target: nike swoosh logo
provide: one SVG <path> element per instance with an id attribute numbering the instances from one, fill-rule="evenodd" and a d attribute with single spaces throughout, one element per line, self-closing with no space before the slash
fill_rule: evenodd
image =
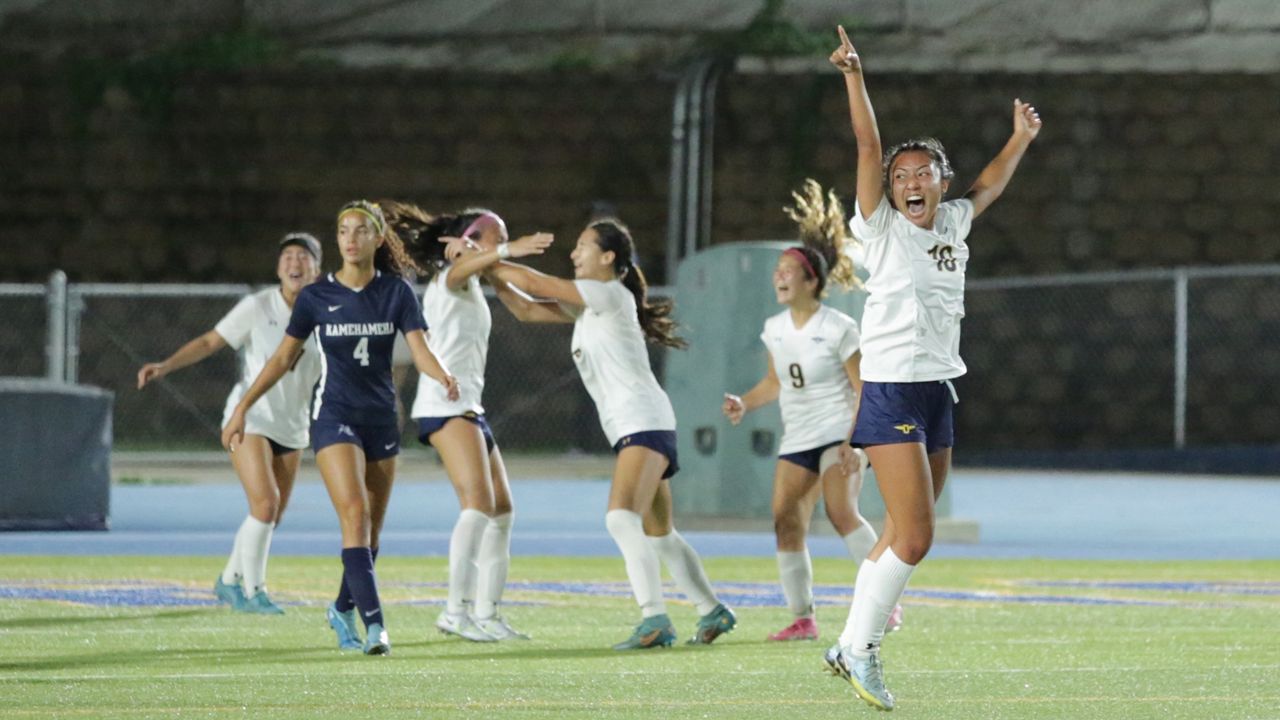
<path id="1" fill-rule="evenodd" d="M 397 443 L 393 442 L 384 446 L 384 449 L 389 450 L 395 447 Z"/>
<path id="2" fill-rule="evenodd" d="M 656 641 L 661 634 L 662 630 L 655 630 L 641 638 L 641 647 L 647 647 Z"/>
<path id="3" fill-rule="evenodd" d="M 328 306 L 328 311 L 331 312 L 341 308 L 341 305 L 338 305 L 334 306 Z"/>
<path id="4" fill-rule="evenodd" d="M 375 609 L 364 613 L 365 618 L 366 617 L 371 617 L 380 611 L 380 608 L 375 608 Z"/>

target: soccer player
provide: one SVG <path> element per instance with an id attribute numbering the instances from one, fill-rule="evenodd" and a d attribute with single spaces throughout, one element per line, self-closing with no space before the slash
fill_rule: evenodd
<path id="1" fill-rule="evenodd" d="M 529 637 L 513 628 L 498 610 L 509 567 L 513 504 L 505 465 L 481 405 L 492 318 L 480 285 L 481 272 L 503 258 L 542 254 L 552 241 L 550 234 L 536 234 L 509 242 L 503 220 L 491 211 L 475 210 L 434 216 L 408 203 L 382 202 L 389 225 L 400 236 L 429 279 L 423 298 L 423 313 L 432 325 L 427 345 L 458 379 L 460 395 L 451 401 L 442 388 L 421 378 L 411 412 L 421 442 L 438 450 L 462 508 L 450 539 L 447 605 L 435 622 L 440 631 L 480 643 Z"/>
<path id="2" fill-rule="evenodd" d="M 829 282 L 851 290 L 857 283 L 852 262 L 844 250 L 848 235 L 843 208 L 833 192 L 825 197 L 821 185 L 809 179 L 786 212 L 799 226 L 801 244 L 782 251 L 772 278 L 776 301 L 787 308 L 766 320 L 761 338 L 767 349 L 768 366 L 765 376 L 742 397 L 726 393 L 721 410 L 737 426 L 745 414 L 776 400 L 780 406 L 784 431 L 775 472 L 772 505 L 777 546 L 777 561 L 783 592 L 795 621 L 767 637 L 773 641 L 818 639 L 818 630 L 814 614 L 812 563 L 805 540 L 815 503 L 822 496 L 828 518 L 845 543 L 856 567 L 878 540 L 875 531 L 856 509 L 862 482 L 862 453 L 848 446 L 860 388 L 858 325 L 851 317 L 821 303 Z"/>
<path id="3" fill-rule="evenodd" d="M 249 503 L 249 512 L 236 534 L 229 560 L 214 584 L 215 596 L 235 611 L 278 615 L 284 611 L 271 601 L 267 593 L 266 571 L 273 530 L 279 523 L 290 498 L 303 449 L 309 444 L 309 405 L 311 392 L 319 375 L 320 363 L 314 342 L 308 341 L 298 361 L 247 415 L 241 452 L 230 456 Z M 281 284 L 245 296 L 209 331 L 187 343 L 161 363 L 147 363 L 137 372 L 138 389 L 177 370 L 199 362 L 228 345 L 241 353 L 240 378 L 227 398 L 224 423 L 281 341 L 298 294 L 318 277 L 321 259 L 321 245 L 312 235 L 300 232 L 287 234 L 279 243 L 276 274 Z"/>
<path id="4" fill-rule="evenodd" d="M 679 349 L 686 343 L 675 335 L 670 303 L 649 304 L 644 276 L 634 261 L 634 246 L 629 230 L 615 219 L 594 220 L 581 234 L 571 255 L 575 271 L 575 280 L 552 277 L 517 264 L 502 262 L 491 271 L 500 295 L 524 322 L 573 322 L 572 357 L 594 402 L 605 434 L 617 454 L 605 526 L 621 550 L 633 592 L 644 617 L 629 638 L 613 646 L 618 651 L 671 645 L 677 638 L 662 593 L 659 556 L 701 616 L 690 644 L 708 644 L 737 625 L 735 615 L 717 599 L 695 550 L 674 530 L 670 479 L 678 470 L 674 411 L 651 369 L 644 340 Z M 508 284 L 534 297 L 556 300 L 556 304 L 520 301 Z"/>
<path id="5" fill-rule="evenodd" d="M 222 432 L 223 445 L 236 453 L 244 436 L 246 412 L 294 365 L 308 337 L 313 336 L 322 358 L 322 371 L 313 402 L 311 435 L 317 463 L 342 528 L 344 580 L 337 599 L 326 612 L 342 649 L 362 648 L 366 655 L 387 654 L 391 650 L 374 574 L 373 557 L 394 479 L 399 440 L 390 363 L 396 331 L 404 334 L 419 370 L 446 388 L 447 397 L 458 397 L 457 380 L 444 369 L 424 341 L 425 324 L 413 289 L 403 278 L 404 272 L 418 270 L 396 235 L 389 230 L 380 207 L 364 200 L 345 204 L 338 213 L 337 242 L 343 261 L 341 270 L 327 275 L 300 292 L 282 342 L 232 413 Z M 357 608 L 368 633 L 361 646 L 354 618 Z"/>
<path id="6" fill-rule="evenodd" d="M 887 514 L 885 531 L 859 569 L 849 620 L 838 644 L 829 649 L 824 658 L 833 673 L 849 681 L 861 699 L 880 710 L 892 710 L 895 700 L 884 684 L 880 648 L 888 618 L 914 570 L 931 547 L 935 522 L 934 505 L 949 472 L 953 442 L 953 406 L 958 400 L 950 381 L 966 372 L 958 352 L 970 224 L 1000 196 L 1042 124 L 1034 106 L 1013 100 L 1011 137 L 961 199 L 942 202 L 954 172 L 940 142 L 932 138 L 911 139 L 882 154 L 879 131 L 865 83 L 862 62 L 841 26 L 840 44 L 829 59 L 843 74 L 858 151 L 855 210 L 850 229 L 863 246 L 869 295 L 863 317 L 861 374 L 864 384 L 851 444 L 864 448 L 876 473 Z"/>

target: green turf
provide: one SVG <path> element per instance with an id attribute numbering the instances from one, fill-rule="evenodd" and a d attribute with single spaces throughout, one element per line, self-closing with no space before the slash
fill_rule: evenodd
<path id="1" fill-rule="evenodd" d="M 439 605 L 407 602 L 443 600 L 443 590 L 412 585 L 444 580 L 444 560 L 385 557 L 378 562 L 394 653 L 385 659 L 338 653 L 322 614 L 339 575 L 336 559 L 273 558 L 271 584 L 277 600 L 302 603 L 281 617 L 243 616 L 219 608 L 109 607 L 10 599 L 0 605 L 0 718 L 442 718 L 835 718 L 875 716 L 844 683 L 821 673 L 821 652 L 843 625 L 845 607 L 821 607 L 818 618 L 824 639 L 818 643 L 771 644 L 762 638 L 789 620 L 781 607 L 739 608 L 739 630 L 712 646 L 618 654 L 607 646 L 626 637 L 638 615 L 630 599 L 521 591 L 508 598 L 540 604 L 507 608 L 514 625 L 535 635 L 532 642 L 482 646 L 442 637 L 431 627 Z M 980 591 L 1006 596 L 1047 594 L 1162 602 L 1168 605 L 1108 606 L 907 598 L 906 626 L 884 645 L 888 684 L 899 700 L 895 716 L 907 718 L 1108 718 L 1173 720 L 1177 718 L 1280 718 L 1280 562 L 1190 562 L 1168 563 L 930 560 L 913 578 L 912 589 Z M 179 583 L 204 594 L 221 565 L 217 558 L 6 558 L 0 570 L 0 593 L 5 587 L 128 580 Z M 512 581 L 625 581 L 620 559 L 515 558 Z M 1272 582 L 1267 593 L 1040 587 L 1021 584 L 1028 580 Z M 714 558 L 706 564 L 716 582 L 772 582 L 776 576 L 772 559 Z M 846 563 L 821 559 L 814 563 L 819 584 L 851 576 Z M 673 603 L 670 612 L 684 640 L 697 620 L 692 607 Z"/>

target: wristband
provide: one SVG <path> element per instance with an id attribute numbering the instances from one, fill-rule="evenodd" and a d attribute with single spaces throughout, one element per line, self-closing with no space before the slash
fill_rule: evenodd
<path id="1" fill-rule="evenodd" d="M 511 258 L 511 251 L 509 243 L 503 243 L 497 246 L 497 252 L 499 259 L 505 260 Z"/>

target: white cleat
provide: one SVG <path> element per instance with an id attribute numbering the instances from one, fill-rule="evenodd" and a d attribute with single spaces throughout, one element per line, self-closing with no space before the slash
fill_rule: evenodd
<path id="1" fill-rule="evenodd" d="M 439 615 L 435 624 L 441 633 L 454 635 L 473 642 L 494 642 L 498 639 L 486 632 L 478 626 L 468 613 L 462 613 L 457 615 L 451 614 L 446 610 Z"/>
<path id="2" fill-rule="evenodd" d="M 531 639 L 528 634 L 515 630 L 502 615 L 495 615 L 488 618 L 474 618 L 475 625 L 483 632 L 498 641 L 513 640 L 527 640 Z"/>

